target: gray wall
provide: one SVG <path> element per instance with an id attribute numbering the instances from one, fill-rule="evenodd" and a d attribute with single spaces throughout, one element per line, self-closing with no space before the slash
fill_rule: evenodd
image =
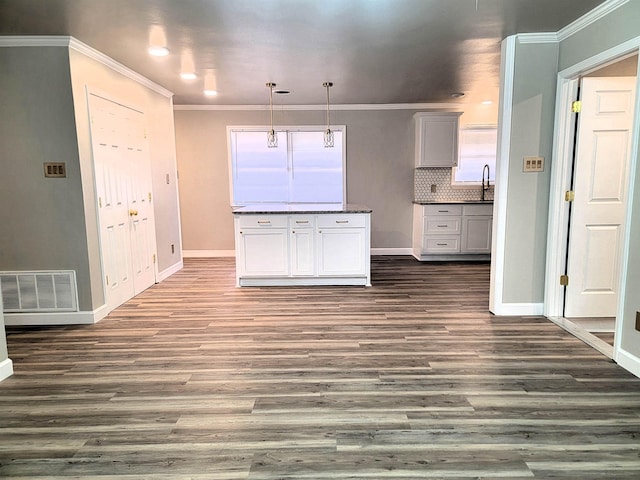
<path id="1" fill-rule="evenodd" d="M 559 62 L 558 66 L 561 71 L 597 54 L 621 44 L 640 35 L 640 0 L 631 0 L 599 20 L 562 41 L 560 45 Z"/>
<path id="2" fill-rule="evenodd" d="M 91 280 L 93 287 L 93 304 L 96 308 L 104 303 L 98 237 L 99 239 L 93 172 L 93 162 L 88 112 L 87 89 L 105 94 L 110 98 L 140 109 L 145 113 L 148 129 L 148 142 L 151 159 L 153 190 L 153 202 L 155 215 L 158 265 L 159 272 L 170 268 L 182 260 L 177 185 L 177 171 L 173 117 L 173 107 L 171 99 L 115 71 L 92 58 L 74 50 L 70 51 L 70 63 L 73 91 L 73 95 L 78 141 L 77 145 L 82 172 L 84 200 L 88 228 L 86 233 L 91 263 Z M 171 244 L 175 245 L 174 253 L 171 253 Z M 165 180 L 169 176 L 169 183 Z"/>
<path id="3" fill-rule="evenodd" d="M 84 209 L 71 88 L 68 49 L 59 47 L 14 47 L 0 49 L 0 162 L 3 171 L 0 180 L 0 270 L 30 270 L 67 269 L 77 271 L 79 303 L 83 311 L 92 307 Z M 67 178 L 59 179 L 44 178 L 43 162 L 66 162 Z"/>
<path id="4" fill-rule="evenodd" d="M 348 202 L 366 205 L 372 209 L 372 248 L 411 248 L 414 153 L 414 138 L 413 110 L 388 110 L 344 111 L 332 111 L 332 124 L 346 125 L 347 153 L 347 188 Z M 269 115 L 267 111 L 204 111 L 176 110 L 175 115 L 183 241 L 185 250 L 234 250 L 233 221 L 230 207 L 229 176 L 226 127 L 230 125 L 268 125 Z M 310 111 L 280 110 L 275 112 L 274 121 L 277 125 L 324 125 L 324 111 Z"/>
<path id="5" fill-rule="evenodd" d="M 512 119 L 509 163 L 504 262 L 504 280 L 503 303 L 542 303 L 544 299 L 545 268 L 549 195 L 557 73 L 558 46 L 554 43 L 532 44 L 516 44 Z M 523 160 L 524 156 L 542 156 L 546 159 L 544 173 L 523 173 Z"/>
<path id="6" fill-rule="evenodd" d="M 8 359 L 8 353 L 4 321 L 3 310 L 2 296 L 0 294 L 0 363 Z"/>
<path id="7" fill-rule="evenodd" d="M 0 270 L 76 270 L 80 311 L 92 311 L 104 304 L 103 284 L 98 237 L 98 228 L 86 91 L 88 87 L 141 108 L 147 115 L 149 126 L 149 148 L 151 153 L 159 271 L 170 269 L 181 262 L 181 247 L 172 100 L 86 56 L 66 47 L 0 47 L 0 163 L 3 168 L 0 185 Z M 64 161 L 67 167 L 67 179 L 45 179 L 43 173 L 43 162 Z M 175 253 L 171 253 L 170 244 L 175 244 Z"/>

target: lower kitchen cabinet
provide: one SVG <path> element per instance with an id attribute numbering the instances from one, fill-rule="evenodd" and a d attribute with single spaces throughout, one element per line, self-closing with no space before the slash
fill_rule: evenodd
<path id="1" fill-rule="evenodd" d="M 236 231 L 236 282 L 237 286 L 281 285 L 370 285 L 370 213 L 347 213 L 343 214 L 314 214 L 304 215 L 272 214 L 265 215 L 239 214 L 234 216 Z"/>
<path id="2" fill-rule="evenodd" d="M 292 216 L 289 220 L 291 225 L 289 234 L 291 255 L 291 268 L 290 272 L 292 276 L 314 276 L 316 272 L 315 259 L 315 248 L 316 244 L 315 225 L 315 216 Z"/>
<path id="3" fill-rule="evenodd" d="M 415 204 L 414 209 L 413 256 L 421 261 L 438 260 L 486 260 L 490 258 L 491 246 L 492 218 L 493 204 L 437 204 L 419 205 Z"/>
<path id="4" fill-rule="evenodd" d="M 287 275 L 289 270 L 288 227 L 285 219 L 262 216 L 253 218 L 241 217 L 237 223 L 236 236 L 236 268 L 240 276 Z"/>

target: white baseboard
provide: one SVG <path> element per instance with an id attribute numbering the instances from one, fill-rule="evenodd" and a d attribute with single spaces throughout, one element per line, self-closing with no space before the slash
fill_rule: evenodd
<path id="1" fill-rule="evenodd" d="M 235 250 L 183 250 L 183 258 L 196 258 L 219 257 L 235 257 Z M 409 246 L 408 248 L 371 248 L 371 256 L 386 255 L 396 255 L 401 256 L 403 255 L 412 256 L 412 250 Z"/>
<path id="2" fill-rule="evenodd" d="M 542 303 L 501 303 L 494 306 L 492 313 L 497 316 L 543 316 L 544 304 Z"/>
<path id="3" fill-rule="evenodd" d="M 5 326 L 37 326 L 94 324 L 102 320 L 109 312 L 106 304 L 93 311 L 65 312 L 45 312 L 23 313 L 4 313 Z"/>
<path id="4" fill-rule="evenodd" d="M 183 258 L 196 258 L 219 257 L 235 257 L 235 250 L 183 250 Z"/>
<path id="5" fill-rule="evenodd" d="M 180 260 L 180 261 L 166 269 L 161 272 L 158 272 L 157 283 L 161 282 L 182 269 L 184 265 L 182 260 Z"/>
<path id="6" fill-rule="evenodd" d="M 640 358 L 620 348 L 615 355 L 615 361 L 621 366 L 637 377 L 640 377 Z"/>
<path id="7" fill-rule="evenodd" d="M 385 255 L 394 256 L 410 256 L 414 253 L 411 247 L 405 248 L 371 248 L 371 256 L 381 256 Z"/>
<path id="8" fill-rule="evenodd" d="M 1 381 L 7 378 L 12 375 L 13 375 L 13 367 L 11 359 L 7 358 L 7 359 L 1 362 L 0 363 L 0 381 Z"/>

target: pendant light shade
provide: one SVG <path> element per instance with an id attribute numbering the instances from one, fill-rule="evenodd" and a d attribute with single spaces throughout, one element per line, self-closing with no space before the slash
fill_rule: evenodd
<path id="1" fill-rule="evenodd" d="M 273 127 L 273 89 L 276 85 L 275 83 L 269 82 L 265 84 L 269 88 L 270 94 L 270 124 L 271 128 L 267 135 L 267 148 L 276 148 L 278 145 L 278 138 L 276 133 Z"/>
<path id="2" fill-rule="evenodd" d="M 327 103 L 326 118 L 327 127 L 324 133 L 324 148 L 330 148 L 334 147 L 334 133 L 330 127 L 330 100 L 329 89 L 333 86 L 333 82 L 324 82 L 322 86 L 326 88 Z"/>

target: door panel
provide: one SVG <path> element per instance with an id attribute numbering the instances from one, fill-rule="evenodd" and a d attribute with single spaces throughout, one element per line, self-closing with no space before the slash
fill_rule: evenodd
<path id="1" fill-rule="evenodd" d="M 110 311 L 155 283 L 155 266 L 153 262 L 155 247 L 155 229 L 151 204 L 150 165 L 144 131 L 144 114 L 92 94 L 89 94 L 89 102 L 91 135 L 98 206 L 102 262 L 105 284 L 106 302 Z"/>
<path id="2" fill-rule="evenodd" d="M 570 282 L 566 290 L 565 317 L 615 317 L 617 309 L 622 242 L 627 201 L 629 176 L 629 160 L 636 77 L 617 78 L 583 78 L 581 87 L 582 107 L 579 119 L 574 181 L 575 199 L 573 203 L 567 269 Z"/>

